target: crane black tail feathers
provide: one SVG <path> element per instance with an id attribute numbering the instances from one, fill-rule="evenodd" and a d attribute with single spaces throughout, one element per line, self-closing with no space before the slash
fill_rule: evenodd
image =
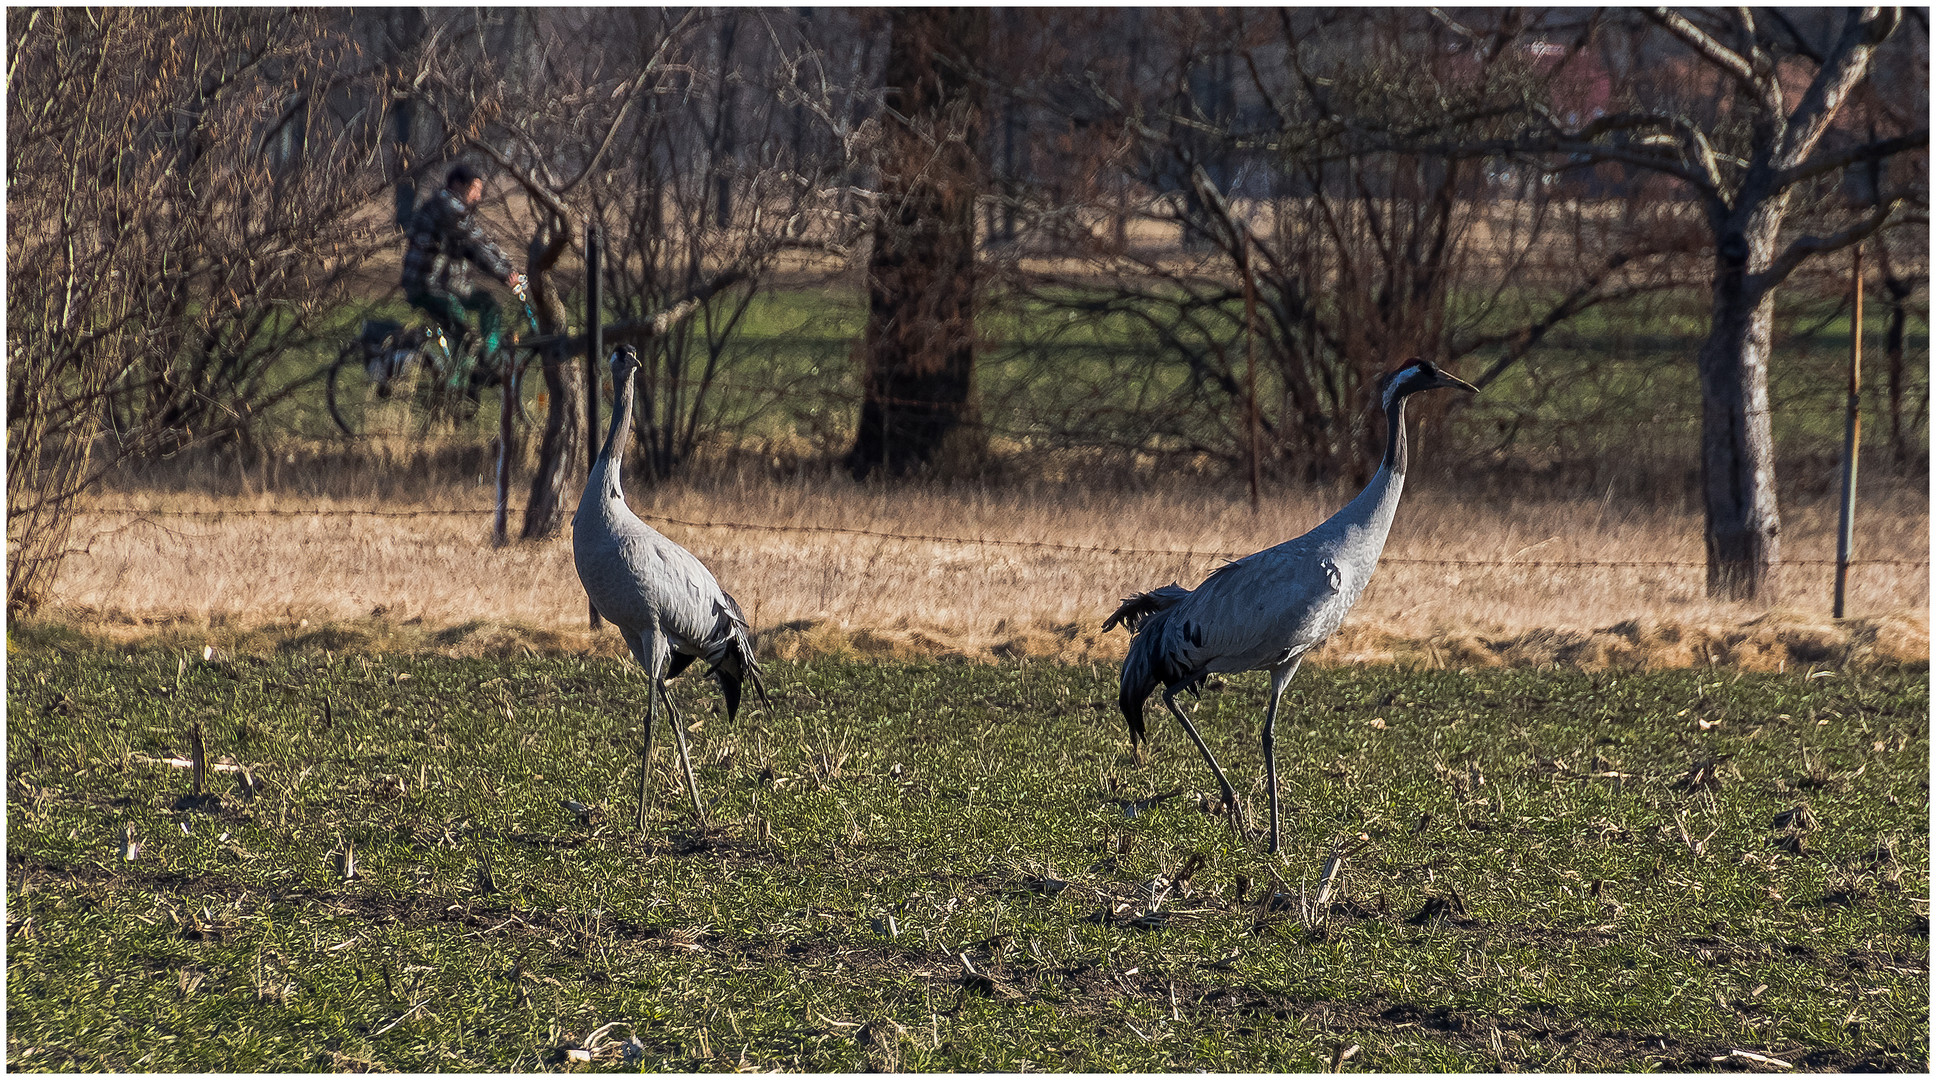
<path id="1" fill-rule="evenodd" d="M 1158 617 L 1141 628 L 1133 640 L 1121 670 L 1119 692 L 1119 705 L 1130 734 L 1132 750 L 1138 750 L 1148 737 L 1144 719 L 1144 704 L 1162 680 L 1157 670 L 1158 665 L 1156 653 L 1160 634 L 1153 632 L 1161 628 L 1161 612 Z"/>
<path id="2" fill-rule="evenodd" d="M 732 633 L 726 648 L 710 671 L 718 681 L 726 701 L 729 720 L 735 718 L 745 683 L 750 682 L 761 703 L 771 711 L 772 705 L 764 684 L 762 673 L 755 657 L 750 628 L 741 608 L 731 595 L 722 592 L 722 606 L 731 623 Z"/>
<path id="3" fill-rule="evenodd" d="M 1165 625 L 1172 614 L 1170 608 L 1188 592 L 1173 586 L 1125 601 L 1125 608 L 1136 602 L 1151 598 L 1160 606 L 1136 615 L 1135 634 L 1121 668 L 1119 704 L 1131 736 L 1132 750 L 1140 756 L 1149 736 L 1144 720 L 1144 707 L 1150 695 L 1161 686 L 1198 695 L 1204 683 L 1204 675 L 1180 666 L 1179 658 L 1164 652 Z"/>
<path id="4" fill-rule="evenodd" d="M 711 672 L 718 682 L 725 698 L 729 720 L 736 718 L 744 686 L 749 682 L 761 703 L 770 710 L 772 705 L 764 684 L 762 673 L 753 657 L 749 642 L 730 651 Z"/>
<path id="5" fill-rule="evenodd" d="M 1119 696 L 1119 704 L 1129 730 L 1132 750 L 1139 748 L 1148 739 L 1144 718 L 1144 704 L 1154 687 L 1153 683 L 1136 688 L 1125 678 Z"/>
<path id="6" fill-rule="evenodd" d="M 1132 749 L 1140 753 L 1141 745 L 1148 740 L 1143 716 L 1146 699 L 1163 680 L 1156 654 L 1160 626 L 1167 611 L 1189 595 L 1190 591 L 1173 581 L 1167 586 L 1125 598 L 1119 607 L 1101 626 L 1105 632 L 1121 623 L 1135 635 L 1121 670 L 1119 704 L 1130 733 Z"/>
<path id="7" fill-rule="evenodd" d="M 1172 607 L 1191 593 L 1175 582 L 1167 586 L 1125 598 L 1119 607 L 1101 626 L 1104 633 L 1120 624 L 1134 633 L 1140 629 L 1143 622 L 1151 616 Z"/>

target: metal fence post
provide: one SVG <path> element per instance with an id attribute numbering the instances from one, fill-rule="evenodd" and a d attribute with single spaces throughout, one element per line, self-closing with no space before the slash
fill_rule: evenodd
<path id="1" fill-rule="evenodd" d="M 1833 618 L 1844 618 L 1848 564 L 1852 556 L 1854 503 L 1860 431 L 1859 396 L 1863 317 L 1862 251 L 1859 242 L 1854 249 L 1852 274 L 1853 296 L 1850 361 L 1847 394 L 1842 485 L 1833 606 Z"/>
<path id="2" fill-rule="evenodd" d="M 1261 465 L 1260 418 L 1257 391 L 1255 341 L 1257 292 L 1254 265 L 1254 246 L 1248 226 L 1244 224 L 1240 239 L 1245 293 L 1245 337 L 1248 444 L 1248 478 L 1249 496 L 1253 513 L 1261 508 Z"/>
<path id="3" fill-rule="evenodd" d="M 585 359 L 586 393 L 586 430 L 588 471 L 595 465 L 599 449 L 598 436 L 598 369 L 603 349 L 602 336 L 601 239 L 597 222 L 592 222 L 587 225 L 585 254 L 586 268 L 586 313 L 587 349 Z M 589 624 L 592 629 L 600 628 L 601 618 L 595 604 L 589 607 Z"/>
<path id="4" fill-rule="evenodd" d="M 496 465 L 496 497 L 493 528 L 494 543 L 500 547 L 508 544 L 508 506 L 511 464 L 511 449 L 514 415 L 513 409 L 517 384 L 514 368 L 516 360 L 508 356 L 503 361 L 500 370 L 500 405 L 497 460 Z"/>

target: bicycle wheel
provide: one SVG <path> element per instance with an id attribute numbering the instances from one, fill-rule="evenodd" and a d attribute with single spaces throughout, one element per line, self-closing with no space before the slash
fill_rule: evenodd
<path id="1" fill-rule="evenodd" d="M 457 426 L 475 424 L 481 414 L 493 419 L 498 415 L 499 405 L 484 405 L 488 391 L 496 391 L 496 395 L 511 394 L 518 420 L 529 427 L 534 422 L 523 398 L 524 376 L 534 352 L 527 350 L 531 356 L 520 355 L 520 345 L 511 343 L 486 356 L 468 358 L 460 373 L 452 375 L 447 383 L 438 384 L 447 388 L 441 415 Z"/>
<path id="2" fill-rule="evenodd" d="M 516 422 L 528 427 L 535 423 L 525 396 L 526 382 L 532 362 L 531 355 L 517 351 L 519 347 L 514 345 L 499 352 L 490 362 L 488 367 L 482 364 L 472 372 L 470 397 L 491 417 L 497 417 L 501 405 L 482 406 L 484 391 L 495 390 L 500 398 L 507 393 L 511 396 Z"/>
<path id="3" fill-rule="evenodd" d="M 421 409 L 414 403 L 417 396 L 417 363 L 394 364 L 396 375 L 384 383 L 370 379 L 370 352 L 362 342 L 354 342 L 344 348 L 330 368 L 325 381 L 326 404 L 332 420 L 347 437 L 412 434 L 422 425 Z"/>
<path id="4" fill-rule="evenodd" d="M 512 374 L 511 387 L 515 408 L 519 422 L 528 427 L 536 425 L 525 398 L 525 381 L 535 360 L 535 352 L 529 356 L 521 356 L 512 352 L 510 366 Z"/>

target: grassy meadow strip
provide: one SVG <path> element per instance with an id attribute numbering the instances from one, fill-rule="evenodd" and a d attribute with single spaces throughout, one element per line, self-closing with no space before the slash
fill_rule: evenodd
<path id="1" fill-rule="evenodd" d="M 1153 714 L 1154 760 L 1131 763 L 1106 665 L 773 663 L 774 707 L 725 724 L 713 688 L 689 677 L 676 686 L 714 826 L 694 829 L 660 738 L 649 829 L 629 830 L 644 681 L 611 659 L 462 660 L 295 651 L 264 658 L 14 644 L 8 657 L 8 1065 L 18 1070 L 649 1069 L 1227 1071 L 1736 1069 L 1770 1057 L 1807 1070 L 1919 1070 L 1929 1061 L 1927 669 L 1768 674 L 1697 670 L 1642 674 L 1334 667 L 1309 671 L 1291 687 L 1278 743 L 1289 807 L 1283 860 L 1236 841 L 1208 805 L 1209 775 L 1175 727 Z M 1265 681 L 1253 674 L 1210 687 L 1199 725 L 1262 819 L 1256 734 Z"/>

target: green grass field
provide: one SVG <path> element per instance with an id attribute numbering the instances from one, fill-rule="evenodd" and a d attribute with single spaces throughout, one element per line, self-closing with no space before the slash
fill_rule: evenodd
<path id="1" fill-rule="evenodd" d="M 661 737 L 649 829 L 629 829 L 644 682 L 609 661 L 334 657 L 321 650 L 227 659 L 15 637 L 8 660 L 8 1065 L 18 1070 L 399 1070 L 592 1068 L 1182 1071 L 1759 1069 L 1740 1049 L 1811 1069 L 1921 1070 L 1929 1064 L 1927 671 L 1783 675 L 1307 670 L 1293 685 L 1279 742 L 1290 812 L 1283 860 L 1237 842 L 1199 798 L 1214 786 L 1179 731 L 1160 719 L 1152 763 L 1130 761 L 1108 670 L 1050 665 L 772 664 L 773 705 L 726 724 L 711 686 L 689 676 L 677 687 L 714 825 L 695 830 Z M 1253 673 L 1206 692 L 1198 720 L 1240 786 L 1262 775 L 1255 744 L 1264 679 Z M 199 723 L 209 758 L 249 765 L 256 790 L 219 768 L 199 800 L 183 767 Z M 1315 902 L 1324 863 L 1342 845 L 1346 856 L 1325 904 Z M 358 873 L 343 881 L 336 855 L 350 848 Z"/>

